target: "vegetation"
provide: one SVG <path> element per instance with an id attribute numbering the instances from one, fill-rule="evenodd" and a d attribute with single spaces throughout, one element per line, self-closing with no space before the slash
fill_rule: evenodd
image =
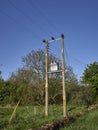
<path id="1" fill-rule="evenodd" d="M 81 117 L 77 118 L 75 122 L 67 126 L 65 126 L 67 127 L 60 130 L 97 130 L 98 128 L 98 122 L 97 124 L 98 120 L 98 110 L 94 110 L 96 111 L 92 111 L 89 113 L 87 113 Z"/>
<path id="2" fill-rule="evenodd" d="M 62 105 L 50 105 L 49 108 L 49 117 L 45 117 L 44 112 L 44 106 L 24 107 L 18 107 L 18 108 L 13 118 L 9 124 L 9 120 L 13 111 L 13 108 L 9 107 L 4 108 L 0 108 L 0 129 L 5 130 L 24 130 L 22 129 L 27 130 L 31 128 L 38 128 L 45 124 L 53 122 L 58 119 L 62 119 L 62 114 L 63 116 L 62 109 Z M 66 129 L 71 130 L 75 130 L 73 129 L 80 130 L 97 130 L 98 124 L 97 125 L 98 117 L 98 110 L 93 110 L 90 112 L 88 112 L 83 115 L 82 116 L 77 118 L 75 122 L 72 124 L 68 124 L 70 125 L 66 126 Z M 68 114 L 70 115 L 74 115 L 72 114 L 78 113 L 85 110 L 85 106 L 78 107 L 74 106 L 68 106 Z M 88 125 L 89 124 L 91 125 Z"/>
<path id="3" fill-rule="evenodd" d="M 16 73 L 13 72 L 11 76 L 8 81 L 3 81 L 1 78 L 0 89 L 0 104 L 3 105 L 9 104 L 12 105 L 16 104 L 21 98 L 21 102 L 20 104 L 25 106 L 30 105 L 42 105 L 44 104 L 45 92 L 45 52 L 42 50 L 34 51 L 34 50 L 21 60 L 23 61 L 23 67 L 18 69 Z M 51 76 L 49 76 L 49 103 L 52 104 L 58 104 L 62 103 L 62 83 L 61 74 L 54 74 Z M 69 102 L 78 97 L 75 94 L 79 89 L 78 83 L 76 77 L 73 72 L 72 68 L 66 66 L 66 70 L 65 68 L 66 73 L 66 77 L 67 95 L 67 102 Z M 56 60 L 61 61 L 51 54 L 49 54 L 49 63 L 54 60 Z M 60 64 L 59 68 L 61 66 Z"/>
<path id="4" fill-rule="evenodd" d="M 7 81 L 4 81 L 1 76 L 1 70 L 0 73 L 0 105 L 5 105 L 9 104 L 13 106 L 15 104 L 21 99 L 21 103 L 20 104 L 25 106 L 30 105 L 42 105 L 46 102 L 44 101 L 45 97 L 45 52 L 44 50 L 40 50 L 36 51 L 32 50 L 28 55 L 22 58 L 23 66 L 22 68 L 18 68 L 17 72 L 16 73 L 12 72 L 12 74 Z M 76 77 L 73 72 L 72 67 L 68 66 L 67 65 L 65 69 L 66 77 L 66 81 L 67 99 L 67 103 L 70 104 L 76 104 L 80 105 L 83 104 L 88 106 L 94 103 L 97 103 L 98 95 L 98 62 L 94 62 L 93 64 L 87 65 L 87 67 L 84 71 L 82 78 L 82 83 L 78 83 L 78 81 Z M 62 103 L 62 80 L 60 72 L 59 74 L 54 74 L 49 76 L 49 104 L 58 104 Z M 61 67 L 61 61 L 58 58 L 51 54 L 49 54 L 49 63 L 54 60 L 58 61 L 60 62 L 60 66 L 58 67 Z"/>
<path id="5" fill-rule="evenodd" d="M 19 107 L 17 110 L 15 115 L 10 124 L 9 125 L 9 120 L 13 110 L 13 108 L 0 108 L 0 129 L 5 130 L 24 130 L 22 129 L 27 130 L 30 128 L 35 127 L 33 128 L 39 127 L 43 124 L 48 123 L 54 121 L 54 120 L 62 117 L 62 106 L 52 105 L 54 106 L 50 106 L 49 109 L 49 115 L 50 115 L 49 117 L 45 117 L 44 112 L 44 106 L 38 106 L 32 107 L 34 106 L 30 107 L 31 106 L 27 107 Z"/>
<path id="6" fill-rule="evenodd" d="M 91 64 L 86 66 L 88 67 L 84 70 L 83 78 L 82 76 L 82 82 L 86 84 L 88 87 L 89 85 L 89 89 L 90 93 L 92 93 L 91 97 L 92 96 L 93 101 L 98 101 L 98 62 L 94 62 Z"/>
<path id="7" fill-rule="evenodd" d="M 44 117 L 44 109 L 43 107 L 45 103 L 45 52 L 44 50 L 40 50 L 36 51 L 32 50 L 28 55 L 22 58 L 23 66 L 22 68 L 18 68 L 16 72 L 13 72 L 7 81 L 2 80 L 2 73 L 0 70 L 0 129 L 5 130 L 16 130 L 20 129 L 21 130 L 25 130 L 33 126 L 36 128 L 37 127 L 41 126 L 42 124 L 51 122 L 62 117 L 62 78 L 60 73 L 58 74 L 49 75 L 49 104 L 50 110 L 49 117 Z M 68 109 L 69 114 L 76 113 L 80 111 L 82 109 L 84 109 L 84 107 L 78 107 L 80 106 L 84 106 L 88 107 L 93 104 L 98 102 L 98 62 L 93 62 L 92 64 L 88 65 L 84 71 L 82 78 L 82 81 L 79 83 L 73 71 L 72 67 L 68 66 L 67 65 L 65 69 L 66 79 L 66 90 Z M 9 123 L 9 119 L 12 113 L 13 109 L 13 107 L 18 103 L 16 102 L 20 101 L 20 106 L 18 109 L 16 114 L 11 123 L 10 125 Z M 51 54 L 49 54 L 49 64 L 54 60 L 59 61 L 60 65 L 59 66 L 61 69 L 61 62 L 58 58 Z M 71 127 L 78 129 L 78 128 L 82 130 L 84 127 L 85 126 L 81 124 L 83 128 L 77 127 L 77 128 L 73 125 L 68 127 L 69 130 L 70 130 Z M 85 115 L 84 118 L 88 118 L 89 115 Z M 80 120 L 82 124 L 82 116 Z M 86 130 L 90 127 L 85 127 Z M 96 116 L 94 114 L 95 118 L 96 120 Z M 75 123 L 79 123 L 78 121 Z M 35 107 L 32 106 L 37 106 Z"/>

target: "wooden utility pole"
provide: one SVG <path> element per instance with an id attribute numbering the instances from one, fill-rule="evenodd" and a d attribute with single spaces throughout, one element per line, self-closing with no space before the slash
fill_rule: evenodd
<path id="1" fill-rule="evenodd" d="M 45 116 L 48 116 L 48 41 L 45 41 L 46 45 L 46 77 L 45 90 Z"/>
<path id="2" fill-rule="evenodd" d="M 62 79 L 63 93 L 63 116 L 66 117 L 67 117 L 67 111 L 66 98 L 66 93 L 65 80 L 65 66 L 64 53 L 64 35 L 62 33 L 61 37 L 62 47 Z"/>

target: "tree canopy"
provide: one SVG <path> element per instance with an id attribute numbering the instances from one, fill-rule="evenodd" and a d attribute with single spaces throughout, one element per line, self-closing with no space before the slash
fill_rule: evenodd
<path id="1" fill-rule="evenodd" d="M 90 86 L 92 93 L 95 98 L 98 97 L 98 62 L 94 62 L 91 64 L 87 65 L 86 69 L 84 71 L 82 79 L 82 83 L 84 83 L 89 86 Z"/>
<path id="2" fill-rule="evenodd" d="M 23 66 L 23 67 L 17 69 L 17 71 L 12 73 L 8 81 L 0 80 L 0 103 L 3 104 L 7 104 L 5 103 L 11 104 L 15 104 L 21 99 L 20 105 L 41 105 L 45 103 L 45 51 L 40 49 L 36 51 L 34 50 L 33 50 L 28 54 L 24 57 L 22 58 Z M 88 65 L 84 72 L 82 79 L 82 82 L 86 84 L 86 87 L 78 84 L 78 81 L 76 76 L 73 71 L 72 67 L 68 66 L 65 65 L 65 82 L 67 94 L 67 103 L 74 103 L 79 104 L 79 103 L 83 104 L 87 103 L 88 104 L 92 103 L 92 99 L 91 98 L 93 93 L 94 100 L 96 96 L 97 98 L 98 86 L 97 87 L 98 81 L 98 64 L 97 62 L 93 62 L 95 63 Z M 60 73 L 55 73 L 57 74 L 49 75 L 49 102 L 50 104 L 57 103 L 62 103 L 62 74 Z M 61 66 L 61 62 L 58 58 L 51 54 L 49 54 L 49 63 L 50 65 L 51 61 L 60 61 L 60 68 Z M 84 98 L 85 95 L 85 100 Z"/>

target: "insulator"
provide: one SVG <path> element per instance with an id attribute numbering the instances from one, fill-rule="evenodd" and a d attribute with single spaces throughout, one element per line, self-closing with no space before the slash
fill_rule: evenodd
<path id="1" fill-rule="evenodd" d="M 61 34 L 61 36 L 64 40 L 64 34 Z"/>
<path id="2" fill-rule="evenodd" d="M 47 40 L 43 40 L 44 44 L 46 41 Z"/>
<path id="3" fill-rule="evenodd" d="M 55 40 L 55 38 L 53 37 L 50 38 L 53 40 Z"/>

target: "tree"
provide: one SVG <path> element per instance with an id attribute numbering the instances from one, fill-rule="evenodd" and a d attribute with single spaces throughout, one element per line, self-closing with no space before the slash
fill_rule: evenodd
<path id="1" fill-rule="evenodd" d="M 2 71 L 0 69 L 0 79 L 2 79 L 2 75 L 1 77 Z"/>
<path id="2" fill-rule="evenodd" d="M 54 104 L 61 103 L 62 103 L 62 80 L 56 77 L 57 78 L 50 78 L 49 81 L 49 103 L 51 104 L 56 103 Z"/>
<path id="3" fill-rule="evenodd" d="M 13 83 L 13 86 L 17 86 L 16 89 L 15 95 L 18 100 L 22 99 L 21 100 L 20 104 L 25 105 L 33 105 L 35 101 L 35 91 L 37 80 L 36 81 L 37 77 L 36 74 L 31 70 L 24 68 L 20 68 L 15 72 L 17 73 L 12 73 L 11 78 L 10 76 L 9 81 Z M 10 96 L 11 97 L 13 94 L 10 95 Z"/>
<path id="4" fill-rule="evenodd" d="M 25 105 L 40 104 L 44 104 L 45 100 L 45 52 L 46 51 L 38 49 L 40 50 L 36 51 L 32 50 L 29 54 L 22 58 L 23 66 L 23 67 L 18 69 L 14 74 L 13 72 L 11 76 L 9 79 L 10 83 L 11 81 L 13 85 L 16 88 L 14 93 L 16 97 L 15 99 L 18 99 L 18 101 L 21 96 L 22 98 L 22 104 Z M 62 101 L 62 74 L 60 73 L 56 73 L 58 74 L 54 74 L 50 76 L 49 77 L 49 103 L 61 103 Z M 67 65 L 65 69 L 66 77 L 66 83 L 68 96 L 66 97 L 70 98 L 67 100 L 69 101 L 74 98 L 74 94 L 72 92 L 76 90 L 77 82 L 76 76 L 75 76 L 71 67 L 67 67 Z M 59 59 L 51 54 L 49 54 L 49 63 L 51 63 L 51 61 L 60 61 Z M 13 93 L 11 93 L 10 98 L 12 94 L 13 96 Z M 60 63 L 60 68 L 61 66 L 61 61 Z M 12 95 L 12 97 L 11 100 L 13 97 Z M 12 91 L 14 91 L 13 89 Z"/>
<path id="5" fill-rule="evenodd" d="M 91 93 L 93 94 L 93 98 L 95 99 L 98 98 L 98 62 L 94 62 L 91 64 L 87 65 L 86 69 L 84 71 L 82 78 L 82 83 L 87 84 L 85 85 L 90 86 Z"/>
<path id="6" fill-rule="evenodd" d="M 45 71 L 44 67 L 45 69 L 45 54 L 43 50 L 40 50 L 36 51 L 32 50 L 27 56 L 22 58 L 22 62 L 24 63 L 24 67 L 29 70 L 33 70 L 33 72 L 34 72 L 40 76 L 42 76 L 42 78 L 46 77 L 44 75 Z"/>
<path id="7" fill-rule="evenodd" d="M 15 72 L 17 73 L 13 73 L 12 71 L 11 77 L 9 79 L 10 81 L 14 81 L 20 83 L 20 84 L 25 82 L 26 83 L 32 84 L 36 84 L 37 80 L 36 82 L 37 76 L 33 71 L 33 70 L 28 69 L 24 68 L 17 68 L 19 69 Z"/>
<path id="8" fill-rule="evenodd" d="M 0 103 L 1 105 L 4 101 L 5 92 L 4 89 L 5 84 L 4 79 L 3 81 L 0 77 Z"/>
<path id="9" fill-rule="evenodd" d="M 74 102 L 72 101 L 77 100 L 79 89 L 78 81 L 75 74 L 74 75 L 72 67 L 68 66 L 67 65 L 65 72 L 66 80 L 66 84 L 67 98 L 67 102 L 71 102 L 69 101 Z"/>
<path id="10" fill-rule="evenodd" d="M 37 76 L 38 74 L 38 78 L 39 77 L 44 80 L 45 80 L 45 51 L 40 49 L 37 51 L 32 50 L 27 56 L 22 58 L 22 62 L 24 63 L 24 66 L 26 69 L 33 70 L 34 74 L 35 72 Z M 49 63 L 54 60 L 55 61 L 57 61 L 59 59 L 57 58 L 51 54 L 49 54 Z"/>
<path id="11" fill-rule="evenodd" d="M 32 74 L 32 79 L 34 79 L 35 83 L 36 81 L 35 87 L 36 85 L 36 90 L 37 88 L 35 95 L 36 93 L 36 97 L 35 101 L 36 100 L 38 104 L 44 103 L 45 89 L 45 51 L 43 50 L 38 49 L 40 50 L 36 51 L 32 50 L 27 56 L 22 59 L 22 60 L 24 64 L 24 68 L 28 71 L 31 70 L 29 71 L 33 71 L 33 72 L 36 76 L 35 75 L 35 80 L 34 77 Z M 49 54 L 49 63 L 52 61 L 57 61 L 58 58 L 57 58 L 51 54 Z"/>

